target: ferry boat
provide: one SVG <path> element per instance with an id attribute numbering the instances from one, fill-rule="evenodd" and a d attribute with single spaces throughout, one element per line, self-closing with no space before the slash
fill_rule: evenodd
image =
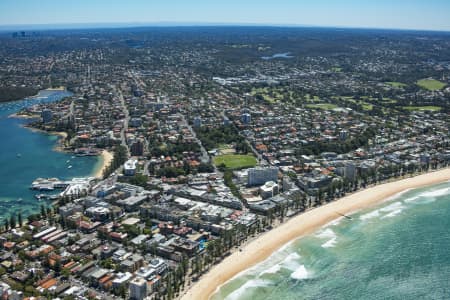
<path id="1" fill-rule="evenodd" d="M 69 184 L 56 178 L 37 178 L 36 180 L 31 183 L 30 189 L 42 191 L 52 191 L 55 189 L 63 189 L 67 187 L 68 185 Z"/>

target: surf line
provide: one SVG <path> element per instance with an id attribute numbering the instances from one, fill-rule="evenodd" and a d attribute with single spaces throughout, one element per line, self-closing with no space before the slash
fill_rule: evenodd
<path id="1" fill-rule="evenodd" d="M 352 217 L 346 215 L 338 212 L 335 213 L 350 220 L 352 220 Z"/>

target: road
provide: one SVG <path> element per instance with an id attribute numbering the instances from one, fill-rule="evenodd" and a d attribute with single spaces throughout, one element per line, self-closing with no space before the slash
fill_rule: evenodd
<path id="1" fill-rule="evenodd" d="M 123 94 L 120 88 L 120 87 L 115 86 L 116 91 L 120 101 L 125 118 L 123 120 L 123 126 L 121 132 L 121 144 L 126 147 L 128 148 L 126 141 L 126 136 L 125 134 L 128 129 L 129 119 L 130 119 L 129 112 L 127 108 Z"/>
<path id="2" fill-rule="evenodd" d="M 147 86 L 146 84 L 138 74 L 134 71 L 128 71 L 128 75 L 133 78 L 134 81 L 137 87 L 143 91 L 145 91 Z"/>
<path id="3" fill-rule="evenodd" d="M 262 156 L 253 146 L 248 140 L 244 137 L 245 140 L 248 145 L 251 149 L 255 156 L 257 157 L 258 161 L 261 166 L 265 166 L 269 164 L 268 163 Z M 225 112 L 223 110 L 221 113 L 222 118 L 226 118 Z M 235 128 L 240 135 L 240 133 L 239 129 L 235 127 Z M 235 126 L 234 123 L 231 122 L 232 126 Z"/>
<path id="4" fill-rule="evenodd" d="M 209 163 L 210 161 L 210 157 L 207 152 L 205 148 L 203 146 L 201 142 L 197 137 L 195 132 L 192 127 L 189 124 L 185 118 L 186 117 L 182 114 L 178 114 L 181 116 L 183 123 L 182 121 L 182 125 L 187 127 L 196 141 L 199 145 L 201 150 L 202 155 L 200 159 L 202 163 Z"/>

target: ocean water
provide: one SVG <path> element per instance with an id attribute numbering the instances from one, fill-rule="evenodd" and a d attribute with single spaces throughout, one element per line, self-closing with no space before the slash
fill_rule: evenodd
<path id="1" fill-rule="evenodd" d="M 212 296 L 212 300 L 225 299 L 229 300 L 290 299 L 450 299 L 450 182 L 408 191 L 388 200 L 377 207 L 352 214 L 352 220 L 341 218 L 320 229 L 314 234 L 298 239 L 283 247 L 263 262 L 243 272 L 225 284 Z"/>
<path id="2" fill-rule="evenodd" d="M 0 104 L 0 221 L 2 225 L 4 218 L 21 211 L 23 216 L 40 211 L 41 203 L 47 205 L 51 202 L 37 200 L 34 195 L 39 193 L 29 189 L 32 181 L 39 177 L 56 177 L 62 179 L 91 175 L 101 164 L 100 158 L 94 157 L 74 157 L 69 154 L 53 151 L 59 137 L 42 133 L 34 132 L 22 126 L 31 120 L 12 118 L 8 117 L 22 108 L 39 103 L 51 102 L 59 100 L 64 97 L 71 95 L 71 93 L 59 91 L 41 91 L 38 97 Z M 73 167 L 68 169 L 69 164 Z"/>

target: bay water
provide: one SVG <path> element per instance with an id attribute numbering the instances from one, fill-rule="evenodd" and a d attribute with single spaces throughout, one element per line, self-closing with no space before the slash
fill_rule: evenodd
<path id="1" fill-rule="evenodd" d="M 68 91 L 49 91 L 45 90 L 40 92 L 38 96 L 18 101 L 0 103 L 0 224 L 4 225 L 3 220 L 11 215 L 16 214 L 20 211 L 24 217 L 30 214 L 39 212 L 41 204 L 47 206 L 51 203 L 43 200 L 39 201 L 34 197 L 38 192 L 29 189 L 32 181 L 39 177 L 46 178 L 56 177 L 65 180 L 75 177 L 91 176 L 101 164 L 101 158 L 95 157 L 77 157 L 67 153 L 57 152 L 54 148 L 60 137 L 53 135 L 33 131 L 23 126 L 32 120 L 9 117 L 10 115 L 19 111 L 23 108 L 40 103 L 54 102 L 71 95 Z"/>

